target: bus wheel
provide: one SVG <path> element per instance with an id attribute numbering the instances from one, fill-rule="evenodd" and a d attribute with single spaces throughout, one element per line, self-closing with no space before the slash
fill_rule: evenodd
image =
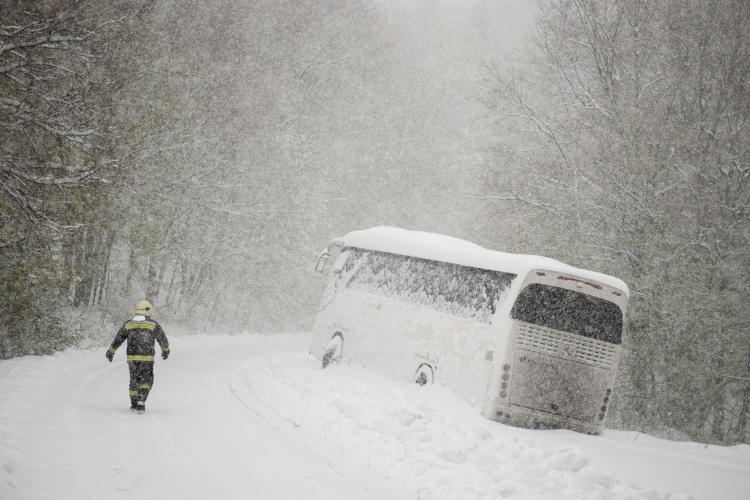
<path id="1" fill-rule="evenodd" d="M 343 338 L 340 333 L 336 333 L 329 342 L 322 358 L 322 368 L 326 368 L 327 366 L 339 363 L 342 357 L 343 347 Z"/>
<path id="2" fill-rule="evenodd" d="M 434 375 L 433 369 L 430 365 L 426 364 L 421 364 L 416 373 L 414 378 L 414 382 L 421 386 L 430 385 L 433 383 Z"/>

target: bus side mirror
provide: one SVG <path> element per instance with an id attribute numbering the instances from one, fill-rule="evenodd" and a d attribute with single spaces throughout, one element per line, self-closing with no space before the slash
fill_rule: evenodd
<path id="1" fill-rule="evenodd" d="M 330 253 L 326 251 L 324 251 L 320 256 L 316 265 L 315 270 L 320 273 L 322 273 L 325 267 L 327 262 L 330 257 Z"/>

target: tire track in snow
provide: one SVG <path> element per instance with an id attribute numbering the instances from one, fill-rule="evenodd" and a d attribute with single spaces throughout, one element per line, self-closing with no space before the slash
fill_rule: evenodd
<path id="1" fill-rule="evenodd" d="M 229 378 L 229 386 L 232 393 L 242 406 L 252 413 L 269 427 L 315 459 L 329 468 L 340 477 L 342 481 L 351 482 L 355 480 L 363 491 L 369 498 L 380 499 L 398 500 L 406 498 L 391 485 L 369 473 L 362 464 L 358 467 L 352 463 L 351 458 L 343 455 L 337 455 L 331 452 L 315 438 L 305 433 L 296 426 L 262 402 L 255 396 L 245 378 L 248 369 L 256 364 L 256 360 L 235 367 L 231 372 Z"/>

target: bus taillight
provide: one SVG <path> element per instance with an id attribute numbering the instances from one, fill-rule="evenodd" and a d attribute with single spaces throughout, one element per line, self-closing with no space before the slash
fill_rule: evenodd
<path id="1" fill-rule="evenodd" d="M 508 386 L 507 382 L 509 378 L 509 373 L 506 373 L 510 370 L 510 365 L 506 363 L 503 367 L 503 372 L 507 372 L 502 374 L 501 378 L 503 381 L 501 384 L 501 388 L 500 397 L 503 398 L 507 397 L 507 392 L 506 390 Z"/>
<path id="2" fill-rule="evenodd" d="M 502 390 L 500 394 L 503 398 L 507 396 L 507 394 L 506 390 L 508 385 L 507 382 L 509 378 L 509 374 L 507 372 L 510 370 L 510 365 L 506 363 L 503 367 L 503 371 L 507 373 L 502 373 L 501 379 L 504 381 L 501 384 L 501 388 Z"/>
<path id="3" fill-rule="evenodd" d="M 605 412 L 607 408 L 606 405 L 604 405 L 601 407 L 601 411 L 604 412 Z"/>

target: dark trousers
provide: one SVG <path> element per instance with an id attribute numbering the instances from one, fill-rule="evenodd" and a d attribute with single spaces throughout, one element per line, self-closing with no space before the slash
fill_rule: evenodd
<path id="1" fill-rule="evenodd" d="M 154 363 L 145 361 L 128 361 L 130 376 L 130 392 L 131 404 L 135 405 L 139 401 L 145 402 L 153 384 L 154 376 L 153 367 Z"/>

